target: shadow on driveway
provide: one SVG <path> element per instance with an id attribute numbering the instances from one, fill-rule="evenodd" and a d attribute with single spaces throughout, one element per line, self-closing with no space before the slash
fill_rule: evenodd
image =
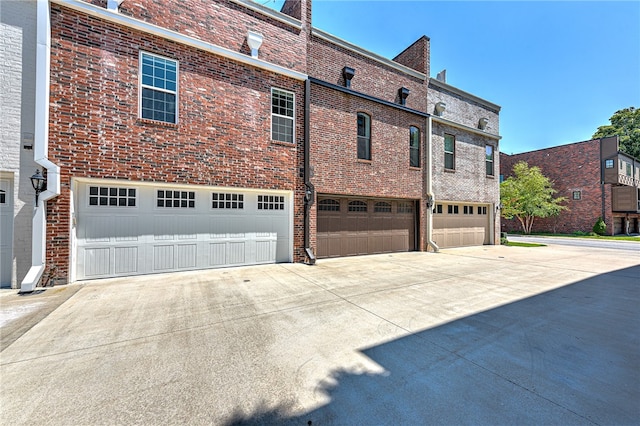
<path id="1" fill-rule="evenodd" d="M 332 376 L 316 387 L 331 399 L 328 404 L 299 416 L 286 416 L 292 407 L 283 406 L 274 410 L 260 410 L 248 416 L 236 413 L 227 425 L 298 424 L 564 424 L 637 424 L 640 420 L 640 310 L 640 265 L 601 275 L 558 289 L 463 318 L 361 351 L 385 369 L 383 375 L 359 374 L 342 370 L 334 371 Z"/>

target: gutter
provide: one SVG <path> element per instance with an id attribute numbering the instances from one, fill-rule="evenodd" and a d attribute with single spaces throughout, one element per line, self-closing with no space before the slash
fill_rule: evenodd
<path id="1" fill-rule="evenodd" d="M 430 114 L 427 118 L 427 147 L 426 170 L 427 194 L 427 222 L 426 227 L 427 235 L 426 235 L 428 246 L 431 246 L 437 254 L 439 251 L 439 247 L 433 240 L 433 208 L 435 204 L 435 197 L 433 193 L 432 182 L 433 178 L 432 173 L 432 117 Z"/>
<path id="2" fill-rule="evenodd" d="M 304 124 L 304 157 L 303 174 L 305 186 L 304 207 L 304 249 L 308 258 L 308 265 L 314 265 L 317 260 L 310 245 L 310 210 L 315 198 L 315 192 L 314 187 L 310 180 L 310 112 L 311 82 L 308 78 L 305 82 L 305 101 Z"/>
<path id="3" fill-rule="evenodd" d="M 60 195 L 60 168 L 48 159 L 49 104 L 50 90 L 50 9 L 48 0 L 37 0 L 36 55 L 36 92 L 34 146 L 34 161 L 46 171 L 47 187 L 40 195 L 40 203 L 35 207 L 32 222 L 32 265 L 21 283 L 20 292 L 30 292 L 34 291 L 42 276 L 46 266 L 46 201 Z"/>

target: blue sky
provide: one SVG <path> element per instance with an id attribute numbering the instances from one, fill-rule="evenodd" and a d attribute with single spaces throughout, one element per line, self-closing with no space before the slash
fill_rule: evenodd
<path id="1" fill-rule="evenodd" d="M 500 121 L 500 150 L 507 153 L 517 153 L 590 139 L 599 126 L 609 124 L 609 119 L 616 110 L 632 106 L 640 108 L 640 1 L 582 1 L 443 1 L 313 0 L 313 26 L 390 59 L 424 34 L 431 39 L 431 77 L 443 69 L 447 69 L 447 83 L 501 106 Z M 261 0 L 264 5 L 280 10 L 282 0 Z"/>

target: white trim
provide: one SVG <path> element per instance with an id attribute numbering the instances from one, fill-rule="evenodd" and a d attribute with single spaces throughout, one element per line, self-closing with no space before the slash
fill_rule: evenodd
<path id="1" fill-rule="evenodd" d="M 271 128 L 270 140 L 275 142 L 284 143 L 296 144 L 296 104 L 295 93 L 288 90 L 286 90 L 276 87 L 272 87 L 271 90 L 270 106 Z M 286 116 L 279 114 L 273 113 L 273 100 L 274 90 L 286 93 L 292 95 L 293 99 L 293 116 L 291 117 Z M 286 118 L 292 120 L 292 141 L 290 142 L 273 139 L 273 119 L 274 115 L 278 117 Z"/>
<path id="2" fill-rule="evenodd" d="M 442 124 L 469 132 L 489 138 L 498 141 L 503 138 L 499 135 L 493 134 L 461 124 L 442 118 L 443 117 L 432 116 L 432 121 Z"/>
<path id="3" fill-rule="evenodd" d="M 142 119 L 157 121 L 170 124 L 178 124 L 179 120 L 179 77 L 180 79 L 179 70 L 179 61 L 172 58 L 166 57 L 142 50 L 139 51 L 138 90 L 138 117 Z M 175 80 L 176 87 L 175 91 L 160 88 L 143 84 L 142 72 L 143 66 L 143 55 L 146 55 L 174 62 L 176 66 L 176 82 Z M 173 94 L 175 94 L 175 118 L 173 122 L 144 118 L 142 116 L 142 92 L 143 88 L 148 88 L 152 90 Z"/>
<path id="4" fill-rule="evenodd" d="M 427 79 L 426 75 L 399 63 L 388 59 L 372 52 L 366 50 L 362 48 L 344 40 L 316 28 L 312 28 L 312 35 L 343 48 L 395 69 L 416 78 L 423 80 Z"/>
<path id="5" fill-rule="evenodd" d="M 215 45 L 211 43 L 170 30 L 124 15 L 78 0 L 51 0 L 52 3 L 110 22 L 127 27 L 169 40 L 242 63 L 248 65 L 263 69 L 302 81 L 307 80 L 307 74 L 293 70 L 259 59 Z"/>
<path id="6" fill-rule="evenodd" d="M 272 9 L 250 0 L 229 0 L 235 3 L 241 5 L 249 9 L 262 14 L 286 24 L 287 24 L 299 30 L 303 29 L 302 28 L 302 22 L 290 16 Z"/>
<path id="7" fill-rule="evenodd" d="M 20 292 L 29 292 L 34 291 L 45 269 L 46 253 L 46 201 L 60 195 L 60 167 L 48 160 L 49 103 L 50 85 L 50 9 L 48 0 L 37 0 L 36 57 L 36 83 L 34 150 L 34 161 L 47 170 L 47 190 L 40 194 L 38 206 L 34 208 L 32 227 L 32 265 L 21 283 Z"/>
<path id="8" fill-rule="evenodd" d="M 435 86 L 444 90 L 447 90 L 462 97 L 476 102 L 481 104 L 486 107 L 493 109 L 495 109 L 498 113 L 502 108 L 498 105 L 481 98 L 450 85 L 433 78 L 429 78 L 429 84 L 433 84 Z"/>

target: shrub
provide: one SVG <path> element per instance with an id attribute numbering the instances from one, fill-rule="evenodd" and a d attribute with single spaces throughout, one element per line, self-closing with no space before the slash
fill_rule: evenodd
<path id="1" fill-rule="evenodd" d="M 508 245 L 509 241 L 508 243 L 507 233 L 505 232 L 501 232 L 500 235 L 500 244 L 503 245 Z"/>
<path id="2" fill-rule="evenodd" d="M 594 226 L 593 227 L 593 232 L 601 236 L 606 234 L 606 225 L 602 217 L 599 217 Z"/>

